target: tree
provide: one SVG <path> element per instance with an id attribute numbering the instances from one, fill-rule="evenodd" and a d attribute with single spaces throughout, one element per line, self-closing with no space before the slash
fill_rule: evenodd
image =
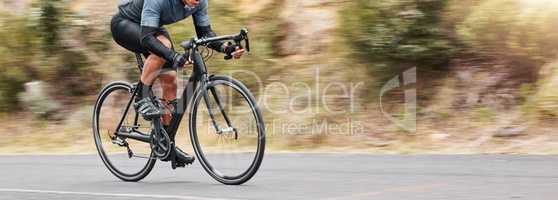
<path id="1" fill-rule="evenodd" d="M 63 9 L 61 6 L 61 0 L 41 0 L 40 5 L 40 15 L 38 27 L 40 31 L 43 42 L 43 46 L 47 52 L 54 51 L 58 50 L 60 46 L 60 31 L 63 25 Z"/>

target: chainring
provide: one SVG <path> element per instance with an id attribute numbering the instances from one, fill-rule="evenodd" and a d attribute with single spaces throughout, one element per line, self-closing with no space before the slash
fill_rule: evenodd
<path id="1" fill-rule="evenodd" d="M 170 154 L 172 149 L 171 150 L 172 144 L 170 138 L 164 129 L 159 130 L 161 131 L 153 131 L 153 134 L 151 134 L 151 139 L 150 146 L 154 155 L 158 158 L 163 160 L 169 157 Z"/>

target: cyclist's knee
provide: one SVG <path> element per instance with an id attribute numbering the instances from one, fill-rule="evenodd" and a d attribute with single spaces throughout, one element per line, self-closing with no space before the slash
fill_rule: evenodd
<path id="1" fill-rule="evenodd" d="M 167 61 L 163 58 L 152 53 L 148 56 L 147 60 L 148 59 L 150 62 L 154 62 L 159 66 L 163 66 L 166 62 Z"/>
<path id="2" fill-rule="evenodd" d="M 159 56 L 152 53 L 148 56 L 149 61 L 150 60 L 151 60 L 161 66 L 165 64 L 166 62 L 165 58 L 163 58 Z M 157 38 L 162 44 L 168 48 L 172 48 L 172 44 L 170 40 L 163 35 L 158 35 Z"/>

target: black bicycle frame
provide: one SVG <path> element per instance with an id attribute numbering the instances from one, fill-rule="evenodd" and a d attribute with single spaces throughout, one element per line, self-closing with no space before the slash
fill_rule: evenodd
<path id="1" fill-rule="evenodd" d="M 177 99 L 177 106 L 174 111 L 172 115 L 172 120 L 168 130 L 170 135 L 173 140 L 179 127 L 183 117 L 191 101 L 195 91 L 199 83 L 200 88 L 204 88 L 208 81 L 208 77 L 207 70 L 205 63 L 200 53 L 198 52 L 197 47 L 193 47 L 190 51 L 190 57 L 193 64 L 193 69 L 192 74 L 187 82 L 183 92 L 181 98 Z"/>
<path id="2" fill-rule="evenodd" d="M 177 106 L 172 114 L 172 120 L 167 132 L 173 141 L 179 126 L 197 87 L 201 82 L 201 87 L 205 87 L 205 85 L 208 81 L 207 69 L 204 61 L 195 44 L 194 43 L 190 51 L 190 58 L 193 64 L 193 71 L 186 85 L 181 98 L 177 98 Z M 136 87 L 124 113 L 115 131 L 115 135 L 120 137 L 133 139 L 148 143 L 150 142 L 150 135 L 136 131 L 126 132 L 119 132 L 124 121 L 135 96 L 136 96 L 141 87 Z M 138 63 L 138 67 L 141 73 L 143 70 L 143 61 L 140 54 L 136 54 L 136 58 Z M 139 114 L 137 112 L 134 121 L 134 126 L 138 125 L 137 124 Z"/>
<path id="3" fill-rule="evenodd" d="M 172 120 L 167 133 L 173 141 L 179 126 L 191 100 L 200 83 L 199 87 L 204 94 L 204 99 L 208 108 L 208 111 L 213 122 L 214 127 L 218 133 L 222 132 L 215 122 L 214 116 L 208 102 L 208 96 L 206 88 L 209 81 L 209 79 L 205 62 L 197 49 L 199 45 L 205 45 L 211 42 L 217 41 L 232 40 L 241 48 L 243 48 L 241 42 L 244 41 L 245 50 L 250 51 L 250 48 L 247 29 L 243 28 L 238 35 L 227 35 L 210 38 L 203 38 L 199 39 L 195 38 L 189 41 L 182 42 L 180 45 L 186 52 L 189 52 L 189 57 L 193 64 L 193 71 L 186 85 L 181 98 L 177 99 L 177 106 L 172 114 Z M 134 98 L 141 87 L 136 87 L 125 111 L 115 131 L 115 135 L 119 137 L 130 138 L 149 143 L 151 138 L 150 135 L 139 132 L 134 129 L 130 132 L 120 132 L 121 126 L 125 119 Z M 215 89 L 211 87 L 211 92 L 217 103 L 220 111 L 225 119 L 230 129 L 231 127 L 231 123 L 222 106 L 220 98 Z M 136 54 L 136 58 L 138 63 L 138 67 L 141 73 L 143 70 L 143 61 L 140 54 Z M 138 116 L 137 112 L 134 121 L 134 126 L 137 126 Z M 227 55 L 224 59 L 231 59 L 233 55 Z M 161 129 L 159 127 L 154 127 L 156 131 Z M 154 123 L 155 126 L 159 126 L 161 123 Z"/>

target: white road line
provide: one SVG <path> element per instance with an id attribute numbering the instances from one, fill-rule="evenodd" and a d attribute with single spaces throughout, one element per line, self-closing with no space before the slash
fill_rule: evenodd
<path id="1" fill-rule="evenodd" d="M 40 193 L 44 194 L 67 195 L 78 195 L 93 196 L 116 197 L 123 197 L 144 198 L 167 199 L 195 200 L 233 200 L 235 199 L 213 198 L 193 196 L 184 196 L 164 195 L 160 195 L 138 194 L 130 194 L 110 193 L 106 193 L 84 192 L 60 191 L 42 190 L 18 189 L 8 188 L 0 188 L 0 193 L 4 192 L 5 193 Z"/>

